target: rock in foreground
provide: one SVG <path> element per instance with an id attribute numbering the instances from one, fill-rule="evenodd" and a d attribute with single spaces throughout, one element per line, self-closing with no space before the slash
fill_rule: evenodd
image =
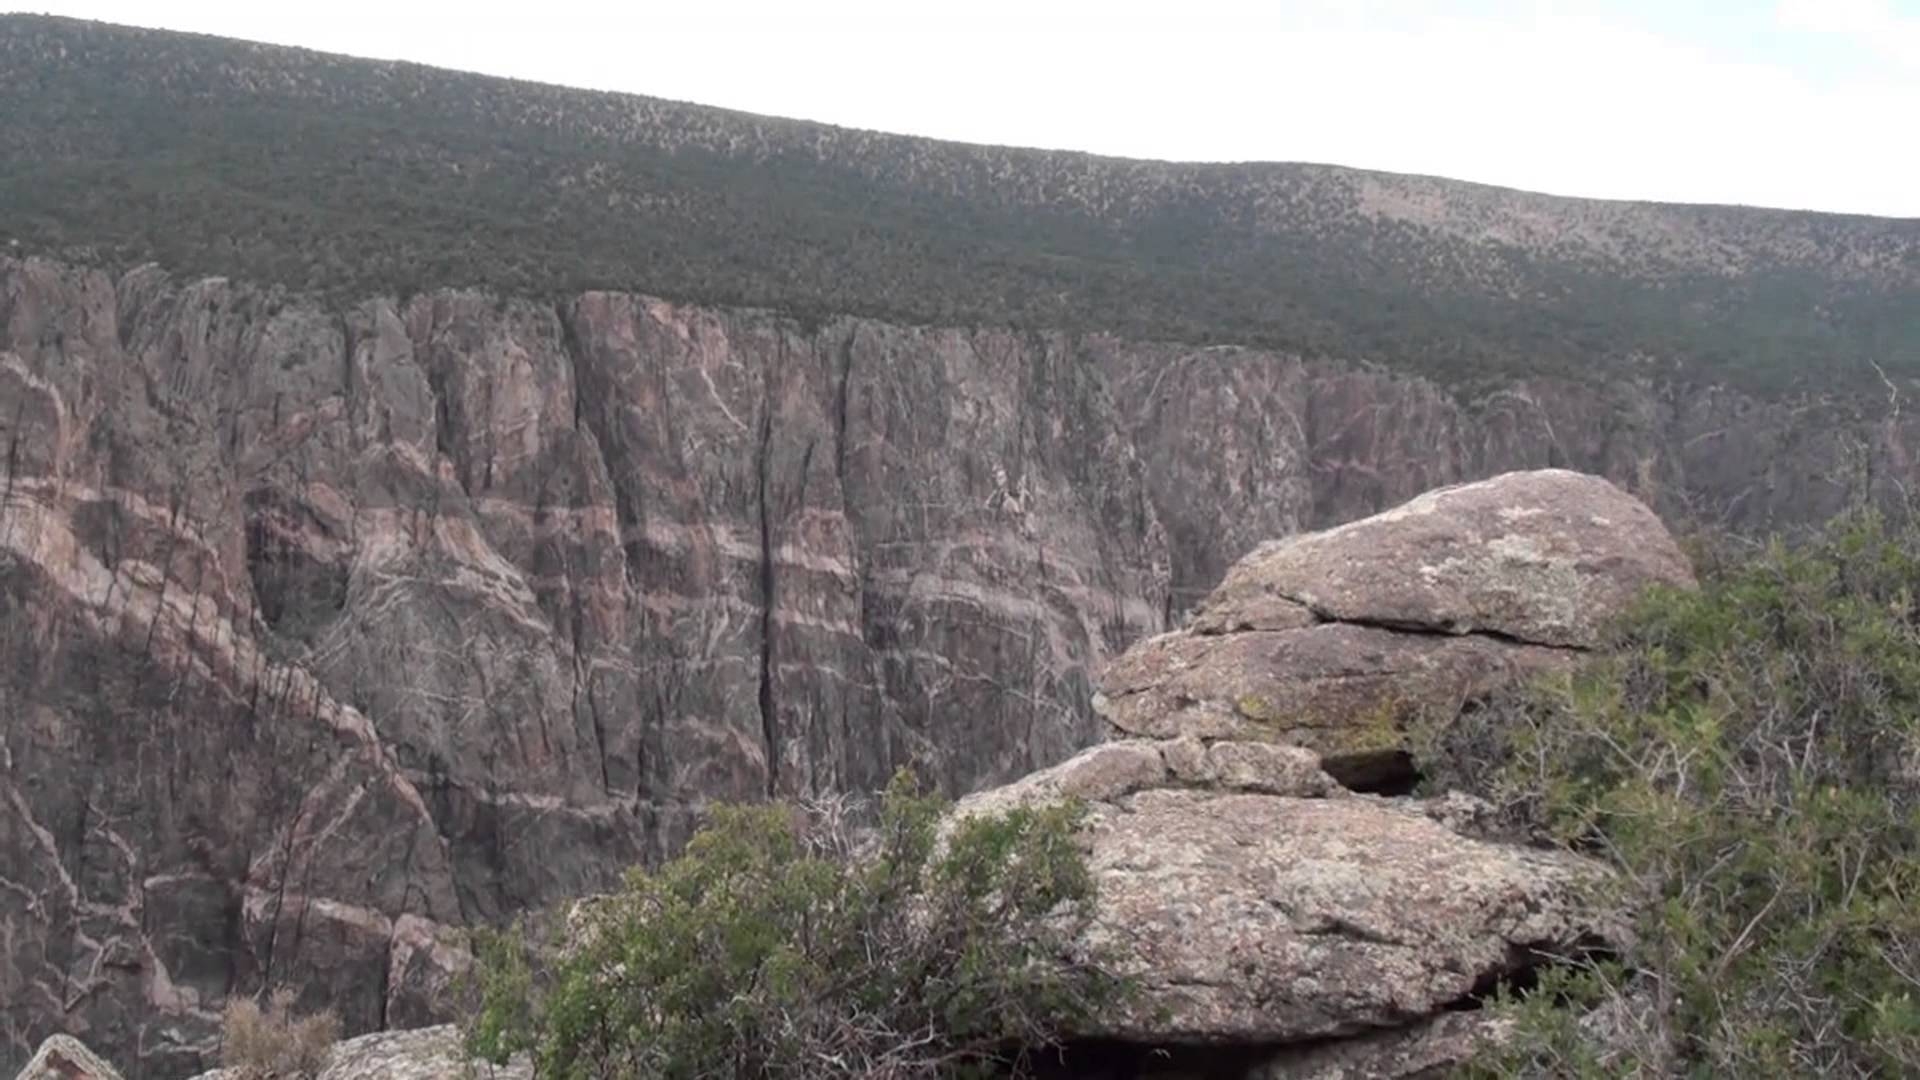
<path id="1" fill-rule="evenodd" d="M 1264 545 L 1233 568 L 1185 629 L 1141 642 L 1108 668 L 1096 704 L 1116 738 L 1062 764 L 960 802 L 958 816 L 1074 797 L 1089 810 L 1081 835 L 1099 891 L 1092 919 L 1077 939 L 1087 954 L 1135 981 L 1138 997 L 1073 1033 L 1095 1044 L 1200 1054 L 1231 1055 L 1227 1073 L 1256 1079 L 1432 1076 L 1462 1062 L 1500 1026 L 1473 1010 L 1484 993 L 1552 959 L 1626 944 L 1628 923 L 1608 900 L 1608 869 L 1576 855 L 1500 842 L 1483 834 L 1484 802 L 1462 792 L 1421 800 L 1355 792 L 1412 789 L 1409 722 L 1452 718 L 1470 702 L 1539 673 L 1573 665 L 1649 585 L 1690 586 L 1694 577 L 1671 537 L 1645 507 L 1599 478 L 1550 469 L 1440 490 L 1350 526 Z"/>
<path id="2" fill-rule="evenodd" d="M 78 1040 L 68 1035 L 57 1034 L 47 1038 L 18 1075 L 16 1080 L 121 1080 L 120 1073 Z"/>
<path id="3" fill-rule="evenodd" d="M 1014 785 L 961 801 L 960 815 L 1067 797 L 1084 800 L 1090 812 L 1083 833 L 1099 892 L 1097 911 L 1082 941 L 1139 986 L 1139 998 L 1075 1035 L 1146 1044 L 1277 1045 L 1409 1026 L 1461 1005 L 1544 956 L 1620 939 L 1624 932 L 1610 912 L 1593 908 L 1587 890 L 1605 877 L 1601 866 L 1573 856 L 1477 839 L 1451 831 L 1439 802 L 1357 795 L 1340 789 L 1298 748 L 1188 738 L 1163 742 L 1135 740 L 1100 746 Z"/>
<path id="4" fill-rule="evenodd" d="M 332 1049 L 325 1067 L 313 1080 L 532 1080 L 532 1068 L 519 1060 L 499 1068 L 465 1058 L 458 1029 L 450 1024 L 415 1030 L 372 1033 L 342 1041 Z M 222 1069 L 202 1074 L 194 1080 L 245 1080 L 237 1069 Z"/>

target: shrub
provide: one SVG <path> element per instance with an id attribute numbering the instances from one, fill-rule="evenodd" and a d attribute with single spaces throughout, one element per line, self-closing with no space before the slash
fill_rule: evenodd
<path id="1" fill-rule="evenodd" d="M 248 1080 L 271 1077 L 287 1080 L 317 1076 L 332 1045 L 341 1037 L 341 1023 L 331 1010 L 296 1018 L 292 1009 L 294 993 L 283 987 L 272 994 L 266 1011 L 249 997 L 230 1000 L 223 1015 L 222 1066 L 238 1070 Z"/>
<path id="2" fill-rule="evenodd" d="M 966 819 L 941 836 L 942 803 L 916 793 L 904 774 L 885 792 L 874 835 L 857 844 L 850 830 L 779 806 L 720 807 L 680 857 L 654 871 L 632 870 L 620 892 L 577 910 L 573 925 L 554 939 L 522 930 L 482 936 L 478 953 L 479 1006 L 466 1034 L 470 1051 L 497 1064 L 519 1050 L 530 1051 L 543 1078 L 934 1078 L 1026 1074 L 1030 1052 L 1056 1043 L 1061 1026 L 1115 1001 L 1122 988 L 1090 962 L 1072 959 L 1070 943 L 1093 895 L 1093 884 L 1074 836 L 1080 810 L 1066 804 Z"/>
<path id="3" fill-rule="evenodd" d="M 1516 1036 L 1479 1064 L 1483 1076 L 1920 1075 L 1920 776 L 1920 537 L 1852 516 L 1799 549 L 1773 545 L 1747 559 L 1707 570 L 1700 591 L 1652 595 L 1596 664 L 1466 720 L 1456 734 L 1485 752 L 1498 741 L 1497 763 L 1486 771 L 1496 801 L 1512 820 L 1616 865 L 1637 915 L 1637 940 L 1622 957 L 1556 972 L 1527 1000 L 1505 1004 L 1518 1022 Z"/>

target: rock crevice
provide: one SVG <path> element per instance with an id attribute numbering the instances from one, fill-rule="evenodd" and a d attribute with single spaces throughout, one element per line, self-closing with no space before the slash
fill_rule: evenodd
<path id="1" fill-rule="evenodd" d="M 1341 623 L 1285 625 L 1284 600 L 1234 609 L 1271 634 L 1238 633 L 1158 635 L 1258 541 L 1358 518 L 1432 486 L 1545 463 L 1549 447 L 1670 507 L 1696 497 L 1755 522 L 1826 514 L 1845 425 L 1781 447 L 1808 422 L 1733 397 L 1632 389 L 1628 405 L 1550 380 L 1463 404 L 1425 383 L 1255 350 L 1198 349 L 1094 335 L 919 327 L 695 307 L 630 294 L 586 293 L 555 304 L 448 289 L 341 305 L 143 268 L 119 277 L 66 263 L 0 258 L 0 666 L 9 798 L 0 815 L 0 941 L 0 1069 L 65 1025 L 146 1076 L 175 1077 L 203 1062 L 221 1000 L 286 980 L 360 1030 L 429 1008 L 386 980 L 394 925 L 481 921 L 610 887 L 621 867 L 676 851 L 707 801 L 878 788 L 911 760 L 954 795 L 1015 779 L 1119 730 L 1245 743 L 1287 735 L 1350 783 L 1399 750 L 1392 692 L 1481 686 L 1560 655 L 1487 638 L 1512 626 L 1482 618 L 1456 641 Z M 1354 611 L 1315 577 L 1299 595 L 1340 619 L 1405 618 L 1405 610 Z M 1422 595 L 1476 604 L 1477 562 Z M 1892 453 L 1920 441 L 1899 427 L 1857 431 Z M 1738 439 L 1692 443 L 1739 411 Z M 62 823 L 50 853 L 28 822 Z M 1551 611 L 1545 641 L 1578 637 Z M 67 987 L 94 988 L 69 1014 Z"/>

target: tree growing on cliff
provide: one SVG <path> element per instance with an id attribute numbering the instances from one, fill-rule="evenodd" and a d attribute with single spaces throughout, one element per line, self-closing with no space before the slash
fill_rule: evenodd
<path id="1" fill-rule="evenodd" d="M 917 792 L 903 774 L 883 795 L 876 834 L 860 839 L 834 817 L 780 806 L 720 807 L 682 855 L 654 871 L 632 870 L 621 892 L 577 908 L 566 931 L 550 942 L 520 930 L 482 935 L 478 952 L 478 1008 L 466 1031 L 469 1051 L 497 1064 L 520 1050 L 531 1052 L 541 1076 L 559 1078 L 865 1078 L 905 1080 L 1027 1075 L 1037 1051 L 1056 1044 L 1062 1026 L 1114 1002 L 1125 988 L 1094 964 L 1073 960 L 1070 944 L 1095 887 L 1074 837 L 1080 811 L 1071 805 L 1020 809 L 998 816 L 969 818 L 941 834 L 942 802 Z"/>
<path id="2" fill-rule="evenodd" d="M 1920 536 L 1860 515 L 1838 522 L 1818 542 L 1709 563 L 1698 593 L 1669 592 L 1651 597 L 1603 660 L 1576 676 L 1539 689 L 1472 723 L 1482 752 L 1491 732 L 1502 745 L 1494 789 L 1513 819 L 1615 863 L 1637 915 L 1637 943 L 1613 961 L 1565 967 L 1511 1008 L 1520 1022 L 1512 1038 L 1480 1064 L 1491 1076 L 1920 1076 Z"/>

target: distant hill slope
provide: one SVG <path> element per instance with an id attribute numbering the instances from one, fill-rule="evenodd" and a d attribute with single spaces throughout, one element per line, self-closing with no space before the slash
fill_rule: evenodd
<path id="1" fill-rule="evenodd" d="M 1411 368 L 1455 385 L 1522 374 L 1647 375 L 1773 391 L 1827 389 L 1877 378 L 1868 360 L 1897 375 L 1920 375 L 1920 220 L 1553 198 L 1458 182 L 1304 165 L 1183 165 L 949 143 L 196 36 L 16 14 L 0 21 L 0 244 L 116 265 L 154 259 L 182 272 L 227 274 L 347 297 L 464 284 L 535 296 L 617 287 L 706 302 L 945 324 L 1101 329 L 1165 340 L 1240 342 Z"/>

